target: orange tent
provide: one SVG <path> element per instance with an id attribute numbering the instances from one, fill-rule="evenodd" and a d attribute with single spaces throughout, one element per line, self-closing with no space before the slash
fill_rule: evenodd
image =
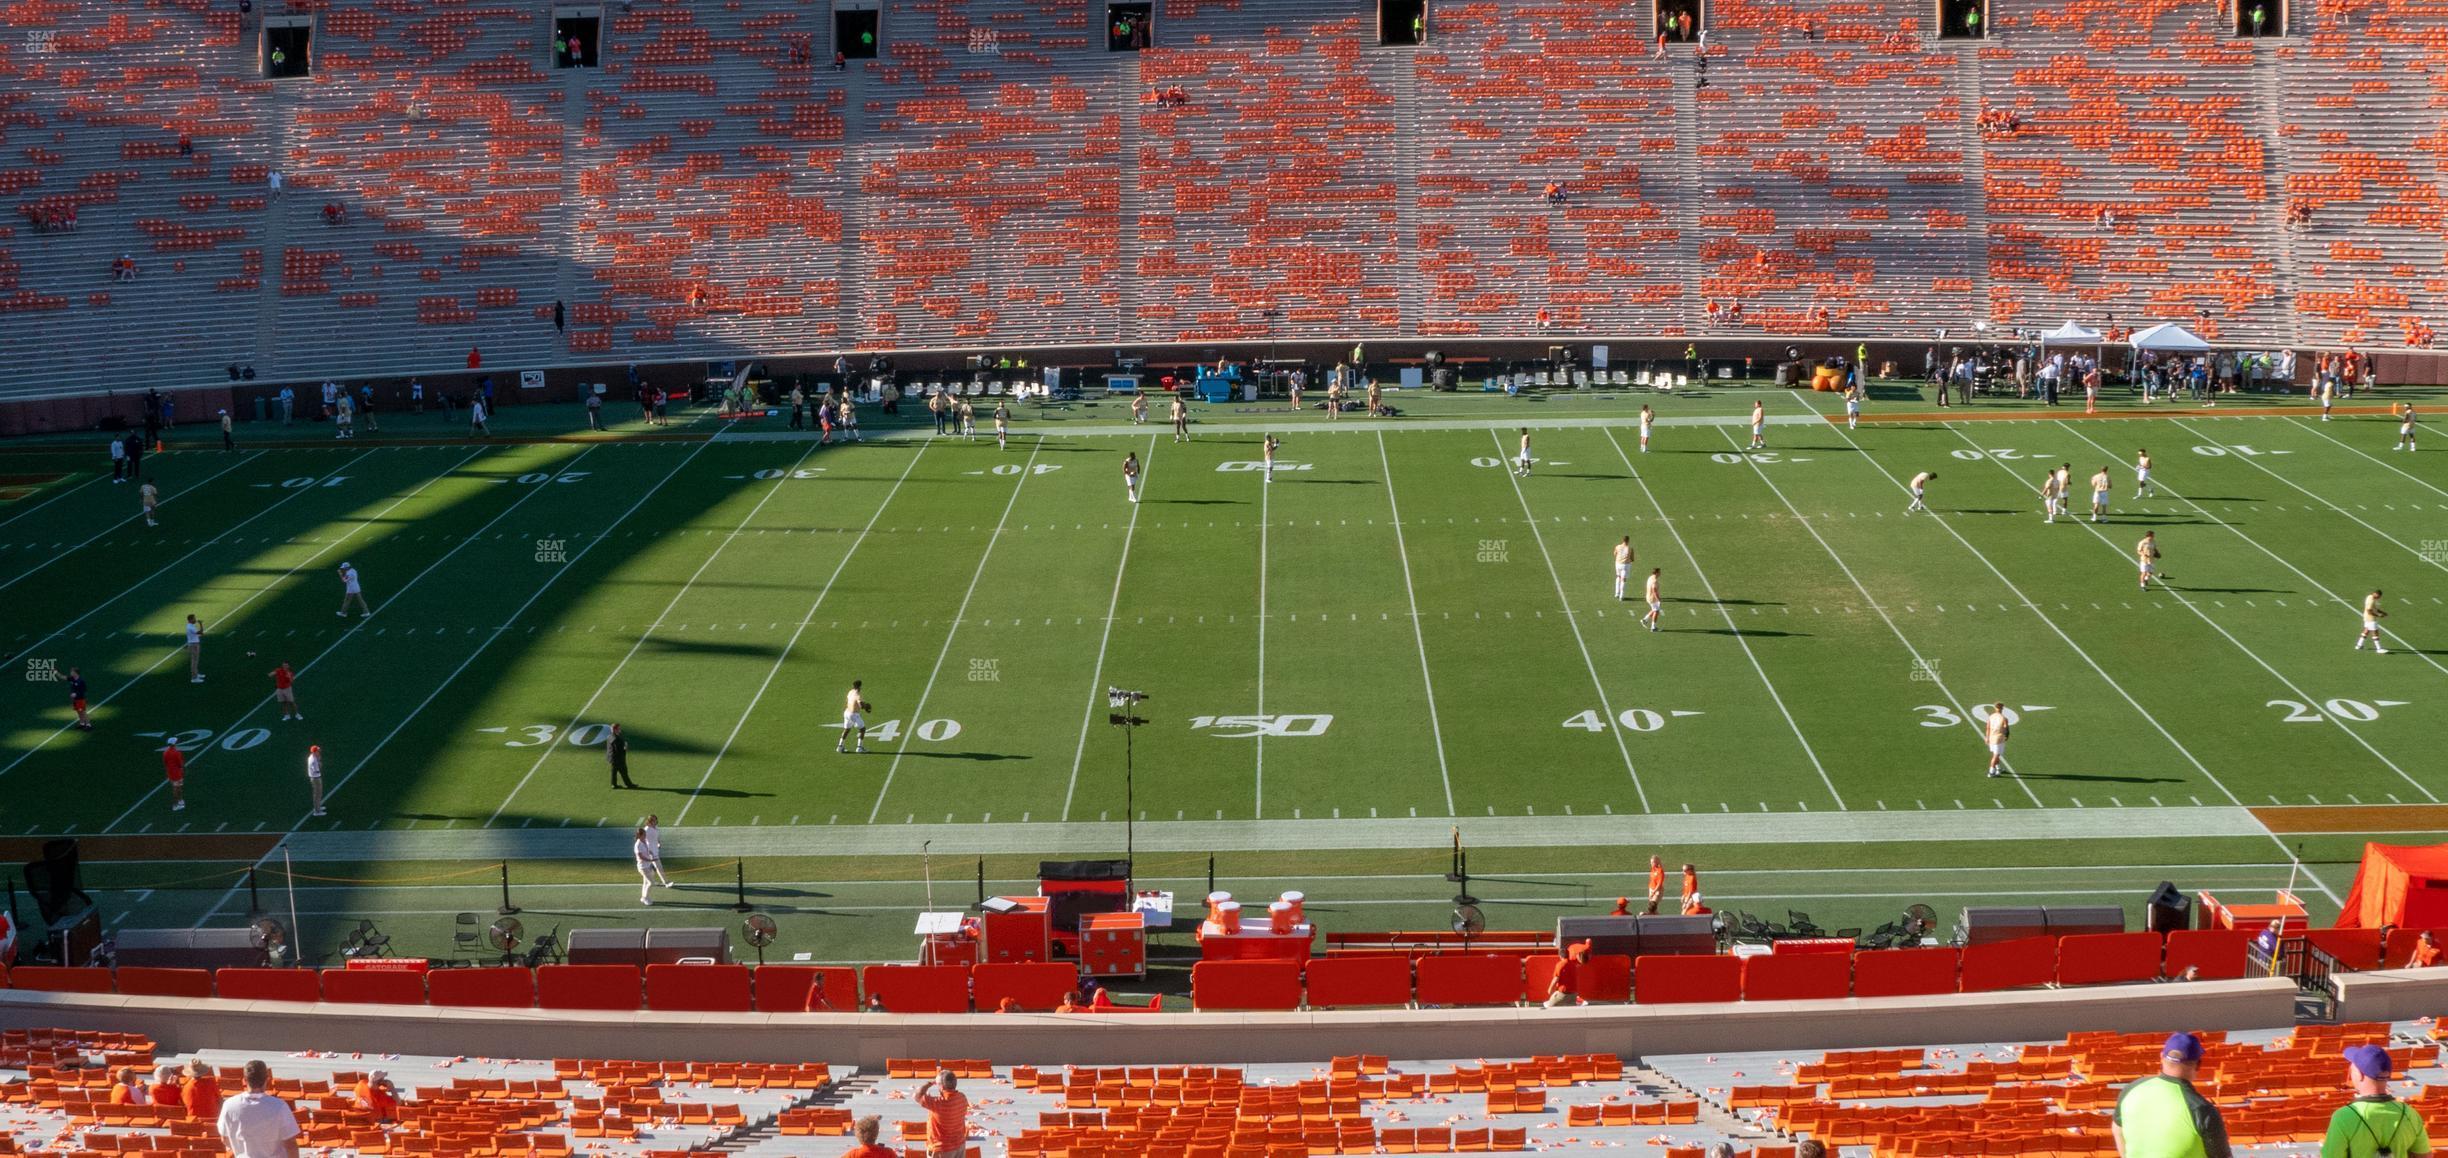
<path id="1" fill-rule="evenodd" d="M 2344 899 L 2337 928 L 2378 928 L 2391 925 L 2418 928 L 2448 926 L 2448 845 L 2422 846 L 2397 846 L 2368 843 L 2356 878 Z"/>

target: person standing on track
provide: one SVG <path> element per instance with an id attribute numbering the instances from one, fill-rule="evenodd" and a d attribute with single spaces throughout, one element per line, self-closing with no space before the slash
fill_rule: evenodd
<path id="1" fill-rule="evenodd" d="M 841 734 L 837 739 L 837 753 L 846 752 L 845 744 L 851 741 L 855 732 L 856 752 L 865 753 L 863 741 L 866 727 L 864 715 L 871 707 L 863 698 L 862 682 L 854 680 L 846 696 Z"/>
<path id="2" fill-rule="evenodd" d="M 1530 477 L 1533 461 L 1531 446 L 1531 435 L 1528 427 L 1522 427 L 1519 434 L 1519 446 L 1513 465 L 1513 472 L 1520 477 Z"/>
<path id="3" fill-rule="evenodd" d="M 195 615 L 191 613 L 187 617 L 185 628 L 185 647 L 190 663 L 190 683 L 203 683 L 205 678 L 200 669 L 200 661 L 202 634 L 200 623 Z"/>
<path id="4" fill-rule="evenodd" d="M 1628 598 L 1628 579 L 1631 564 L 1636 556 L 1627 534 L 1616 545 L 1613 552 L 1614 572 L 1614 597 L 1620 602 Z"/>
<path id="5" fill-rule="evenodd" d="M 354 566 L 344 561 L 337 570 L 344 589 L 343 601 L 337 614 L 340 618 L 347 618 L 349 605 L 353 604 L 359 608 L 362 617 L 370 617 L 371 611 L 362 593 L 359 575 Z"/>
<path id="6" fill-rule="evenodd" d="M 1171 396 L 1170 409 L 1170 419 L 1172 427 L 1173 439 L 1176 443 L 1187 442 L 1190 438 L 1188 427 L 1186 402 L 1176 393 Z"/>
<path id="7" fill-rule="evenodd" d="M 2399 438 L 2397 444 L 2391 449 L 2412 452 L 2416 449 L 2416 410 L 2413 404 L 2409 402 L 2403 405 Z"/>
<path id="8" fill-rule="evenodd" d="M 656 882 L 662 887 L 672 887 L 663 868 L 661 850 L 661 836 L 658 814 L 649 813 L 639 830 L 645 842 L 648 859 L 645 866 L 651 868 Z"/>
<path id="9" fill-rule="evenodd" d="M 1656 916 L 1662 901 L 1666 871 L 1663 866 L 1662 858 L 1656 854 L 1652 854 L 1649 859 L 1647 883 L 1646 914 Z"/>
<path id="10" fill-rule="evenodd" d="M 2135 499 L 2138 501 L 2147 497 L 2153 497 L 2151 477 L 2151 459 L 2146 449 L 2138 449 L 2136 463 L 2136 486 Z"/>
<path id="11" fill-rule="evenodd" d="M 1857 429 L 1864 387 L 1857 381 L 1846 389 L 1844 397 L 1846 417 L 1848 429 Z"/>
<path id="12" fill-rule="evenodd" d="M 1660 631 L 1659 621 L 1662 611 L 1661 584 L 1661 570 L 1654 567 L 1645 584 L 1645 597 L 1647 609 L 1641 620 L 1652 633 Z"/>
<path id="13" fill-rule="evenodd" d="M 234 451 L 234 435 L 232 419 L 228 411 L 224 408 L 218 410 L 218 419 L 223 446 L 225 452 Z"/>
<path id="14" fill-rule="evenodd" d="M 167 742 L 162 753 L 165 780 L 170 789 L 173 801 L 171 811 L 181 811 L 185 807 L 183 791 L 185 756 L 174 739 Z"/>
<path id="15" fill-rule="evenodd" d="M 2321 421 L 2330 422 L 2335 399 L 2335 384 L 2325 376 L 2315 383 L 2314 389 L 2321 409 Z"/>
<path id="16" fill-rule="evenodd" d="M 1938 477 L 1937 473 L 1932 471 L 1922 471 L 1915 474 L 1908 484 L 1908 492 L 1912 498 L 1904 513 L 1907 516 L 1915 511 L 1930 513 L 1924 503 L 1926 486 Z"/>
<path id="17" fill-rule="evenodd" d="M 652 873 L 657 870 L 644 828 L 640 827 L 633 833 L 633 861 L 641 880 L 640 905 L 651 907 L 652 903 L 649 891 L 654 883 Z"/>
<path id="18" fill-rule="evenodd" d="M 863 442 L 863 436 L 860 431 L 855 401 L 849 392 L 845 390 L 841 404 L 841 424 L 848 439 L 855 442 Z"/>
<path id="19" fill-rule="evenodd" d="M 2376 588 L 2366 598 L 2362 607 L 2362 627 L 2353 648 L 2360 651 L 2367 641 L 2371 643 L 2376 654 L 2385 655 L 2387 651 L 2380 636 L 2379 621 L 2387 617 L 2388 612 L 2382 608 L 2382 592 Z"/>
<path id="20" fill-rule="evenodd" d="M 1694 915 L 1703 911 L 1703 901 L 1700 891 L 1696 868 L 1692 863 L 1686 862 L 1681 866 L 1681 886 L 1680 911 L 1682 915 Z"/>
<path id="21" fill-rule="evenodd" d="M 1767 449 L 1764 435 L 1765 425 L 1764 401 L 1755 400 L 1750 419 L 1751 439 L 1748 449 L 1755 451 Z"/>
<path id="22" fill-rule="evenodd" d="M 1261 445 L 1265 482 L 1271 484 L 1276 467 L 1276 454 L 1281 442 L 1271 432 L 1262 437 Z"/>
<path id="23" fill-rule="evenodd" d="M 2101 522 L 2108 512 L 2110 494 L 2112 487 L 2112 480 L 2108 466 L 2104 466 L 2091 478 L 2091 520 L 2095 523 Z"/>
<path id="24" fill-rule="evenodd" d="M 157 486 L 151 478 L 145 477 L 140 487 L 140 498 L 146 527 L 158 527 L 156 513 L 161 501 L 160 494 Z"/>
<path id="25" fill-rule="evenodd" d="M 1008 404 L 999 400 L 993 413 L 994 428 L 999 451 L 1007 450 L 1010 415 Z"/>
<path id="26" fill-rule="evenodd" d="M 1135 452 L 1128 452 L 1122 466 L 1122 472 L 1124 476 L 1128 501 L 1136 505 L 1140 500 L 1139 490 L 1141 467 Z"/>
<path id="27" fill-rule="evenodd" d="M 2136 545 L 2135 551 L 2139 572 L 2138 589 L 2147 590 L 2149 582 L 2154 578 L 2160 578 L 2164 586 L 2166 580 L 2158 574 L 2158 561 L 2162 555 L 2155 539 L 2155 531 L 2147 531 Z"/>
<path id="28" fill-rule="evenodd" d="M 1650 406 L 1644 402 L 1641 408 L 1639 419 L 1639 453 L 1648 454 L 1654 422 L 1654 414 Z"/>
<path id="29" fill-rule="evenodd" d="M 2004 752 L 2010 729 L 2003 702 L 1992 704 L 1984 724 L 1984 735 L 1990 755 L 1986 775 L 1992 778 L 2001 776 L 2004 765 Z"/>
<path id="30" fill-rule="evenodd" d="M 470 432 L 472 437 L 489 437 L 488 418 L 488 405 L 481 395 L 471 395 L 469 408 L 470 414 Z"/>
<path id="31" fill-rule="evenodd" d="M 303 714 L 298 705 L 294 689 L 294 674 L 287 662 L 282 662 L 268 674 L 273 683 L 273 696 L 283 713 L 281 720 L 303 720 Z"/>
<path id="32" fill-rule="evenodd" d="M 621 725 L 614 723 L 610 727 L 605 746 L 611 788 L 617 789 L 633 789 L 637 787 L 629 776 L 628 759 L 629 744 Z"/>
<path id="33" fill-rule="evenodd" d="M 93 726 L 88 713 L 87 685 L 78 668 L 73 666 L 68 671 L 66 681 L 76 719 L 73 726 L 80 730 L 91 731 Z"/>
<path id="34" fill-rule="evenodd" d="M 322 817 L 326 815 L 323 800 L 324 793 L 323 762 L 319 745 L 310 745 L 306 763 L 306 773 L 310 788 L 312 817 Z"/>

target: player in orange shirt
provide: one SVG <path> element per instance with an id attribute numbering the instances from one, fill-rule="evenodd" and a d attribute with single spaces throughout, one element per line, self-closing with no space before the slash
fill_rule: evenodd
<path id="1" fill-rule="evenodd" d="M 185 756 L 174 740 L 165 746 L 162 755 L 165 779 L 169 786 L 173 797 L 172 811 L 184 810 L 183 788 Z"/>

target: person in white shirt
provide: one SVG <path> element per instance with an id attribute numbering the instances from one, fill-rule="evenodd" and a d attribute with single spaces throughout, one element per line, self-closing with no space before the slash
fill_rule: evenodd
<path id="1" fill-rule="evenodd" d="M 1627 598 L 1627 586 L 1630 566 L 1636 556 L 1627 534 L 1616 546 L 1613 553 L 1614 575 L 1614 595 L 1617 600 L 1621 601 Z"/>
<path id="2" fill-rule="evenodd" d="M 652 874 L 660 870 L 655 863 L 655 858 L 646 836 L 646 830 L 641 827 L 635 831 L 633 842 L 633 859 L 641 881 L 640 905 L 651 906 L 652 902 L 649 891 L 654 883 Z"/>
<path id="3" fill-rule="evenodd" d="M 856 752 L 865 752 L 863 742 L 865 727 L 864 714 L 870 707 L 863 699 L 862 682 L 854 680 L 847 693 L 841 733 L 837 740 L 837 753 L 846 751 L 845 745 L 852 741 L 855 732 Z"/>
<path id="4" fill-rule="evenodd" d="M 323 765 L 319 745 L 310 745 L 306 763 L 306 772 L 310 785 L 312 801 L 311 815 L 315 817 L 325 816 L 323 797 L 324 792 Z"/>
<path id="5" fill-rule="evenodd" d="M 1643 403 L 1639 418 L 1639 451 L 1644 454 L 1648 453 L 1654 421 L 1654 415 L 1650 406 Z"/>
<path id="6" fill-rule="evenodd" d="M 352 603 L 359 608 L 362 615 L 370 617 L 371 612 L 362 593 L 358 571 L 350 564 L 345 562 L 339 566 L 339 575 L 344 587 L 343 603 L 337 613 L 338 617 L 347 618 L 348 608 Z"/>
<path id="7" fill-rule="evenodd" d="M 302 1129 L 290 1105 L 267 1092 L 271 1074 L 267 1064 L 255 1059 L 245 1064 L 246 1091 L 223 1101 L 217 1121 L 217 1131 L 232 1158 L 298 1158 Z"/>
<path id="8" fill-rule="evenodd" d="M 185 648 L 190 661 L 191 683 L 204 683 L 204 676 L 200 670 L 200 659 L 202 636 L 200 622 L 194 614 L 189 614 L 185 626 Z"/>
<path id="9" fill-rule="evenodd" d="M 661 852 L 661 840 L 658 815 L 649 813 L 639 831 L 645 842 L 647 858 L 640 866 L 642 874 L 650 868 L 657 883 L 667 888 L 672 887 L 662 867 Z"/>

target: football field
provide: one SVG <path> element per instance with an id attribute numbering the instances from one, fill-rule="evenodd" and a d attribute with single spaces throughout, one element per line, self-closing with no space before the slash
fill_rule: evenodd
<path id="1" fill-rule="evenodd" d="M 443 922 L 506 861 L 577 911 L 625 909 L 629 826 L 658 813 L 675 863 L 722 887 L 751 874 L 781 903 L 815 888 L 882 953 L 898 953 L 925 851 L 1013 880 L 1036 858 L 1118 855 L 1131 809 L 1140 859 L 1193 892 L 1204 857 L 1350 907 L 1341 928 L 1434 924 L 1451 835 L 1525 883 L 1476 885 L 1529 927 L 1629 888 L 1650 850 L 1729 869 L 1718 903 L 1783 914 L 1785 896 L 1872 924 L 1919 898 L 1946 912 L 1986 896 L 2132 901 L 2159 878 L 2267 895 L 2308 840 L 2306 897 L 2330 912 L 2363 834 L 2448 830 L 2439 715 L 2448 673 L 2448 470 L 2437 450 L 2398 454 L 2384 414 L 2161 412 L 2094 418 L 2036 408 L 1925 412 L 1902 390 L 1850 430 L 1787 390 L 1666 399 L 1645 452 L 1629 398 L 1546 404 L 1473 397 L 1391 420 L 1207 408 L 1186 443 L 1111 406 L 1020 414 L 1007 448 L 881 423 L 851 447 L 703 416 L 671 433 L 467 443 L 395 419 L 396 440 L 177 450 L 148 462 L 168 498 L 153 529 L 87 452 L 21 446 L 1 473 L 36 480 L 0 509 L 0 645 L 22 677 L 0 685 L 0 837 L 80 836 L 136 924 L 236 920 L 236 872 L 283 858 L 327 865 L 309 910 Z M 834 750 L 851 680 L 870 704 L 865 754 Z M 2036 492 L 2046 466 L 2071 465 L 2072 514 L 2047 523 Z M 1988 777 L 1981 722 L 2001 702 L 2011 724 L 2006 776 Z M 1105 689 L 1146 691 L 1127 762 Z M 619 723 L 639 790 L 609 789 L 602 741 Z M 186 808 L 173 812 L 158 751 L 175 738 L 187 756 Z M 2351 647 L 2373 590 L 2385 590 L 2384 654 Z M 360 570 L 373 616 L 338 618 L 342 561 Z M 307 815 L 307 747 L 324 754 L 329 815 Z M 291 664 L 304 720 L 282 720 L 267 673 Z M 2155 531 L 2165 582 L 2137 589 L 2134 545 Z M 74 729 L 63 674 L 87 679 L 95 728 Z M 2109 515 L 2088 518 L 2089 478 L 2104 466 L 2115 480 Z M 1626 601 L 1614 595 L 1613 550 L 1627 535 L 1636 554 Z M 189 613 L 204 626 L 199 684 L 179 639 Z M 1659 630 L 1642 624 L 1641 580 L 1659 571 Z M 1754 398 L 1771 414 L 1764 451 L 1746 451 Z M 1928 470 L 1928 513 L 1907 514 L 1906 480 Z M 727 894 L 661 919 L 715 921 Z M 1141 502 L 1126 497 L 1123 456 L 1144 463 Z M 2135 495 L 2140 451 L 2155 459 L 2154 494 Z M 1535 465 L 1509 466 L 1526 422 Z M 1282 437 L 1271 476 L 1259 443 Z"/>

